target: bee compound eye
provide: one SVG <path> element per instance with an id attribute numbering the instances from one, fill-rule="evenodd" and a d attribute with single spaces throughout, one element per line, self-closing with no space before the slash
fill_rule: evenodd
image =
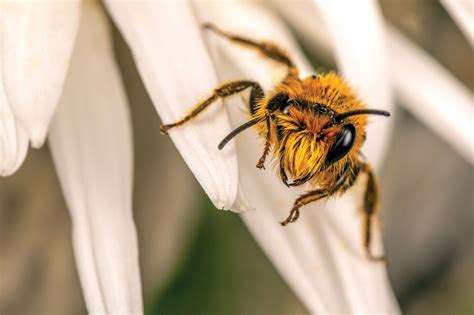
<path id="1" fill-rule="evenodd" d="M 354 124 L 347 124 L 342 127 L 343 129 L 341 133 L 338 136 L 335 143 L 331 148 L 326 158 L 326 164 L 331 164 L 336 162 L 346 155 L 352 148 L 354 144 L 356 136 L 356 130 Z"/>

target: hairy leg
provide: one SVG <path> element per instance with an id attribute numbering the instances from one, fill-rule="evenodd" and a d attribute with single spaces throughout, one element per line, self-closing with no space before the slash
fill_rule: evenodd
<path id="1" fill-rule="evenodd" d="M 327 197 L 331 195 L 330 190 L 326 189 L 320 189 L 322 190 L 317 190 L 306 193 L 302 195 L 296 199 L 288 217 L 283 221 L 279 223 L 283 226 L 286 226 L 287 224 L 295 222 L 299 217 L 299 209 L 303 206 L 310 203 Z"/>
<path id="2" fill-rule="evenodd" d="M 388 258 L 385 256 L 374 256 L 371 251 L 371 238 L 372 222 L 376 215 L 376 208 L 378 200 L 378 189 L 375 177 L 369 164 L 365 163 L 362 166 L 362 172 L 366 173 L 368 177 L 364 197 L 363 212 L 363 242 L 367 258 L 373 261 L 380 261 L 388 263 Z"/>
<path id="3" fill-rule="evenodd" d="M 346 165 L 345 171 L 336 182 L 336 184 L 332 187 L 321 189 L 316 190 L 308 192 L 302 195 L 296 199 L 288 217 L 283 221 L 279 223 L 284 226 L 288 225 L 287 224 L 295 222 L 299 217 L 299 209 L 303 206 L 321 199 L 326 198 L 338 192 L 343 192 L 350 188 L 354 183 L 358 176 L 359 172 L 359 168 L 357 167 L 352 171 L 350 171 L 348 166 Z"/>
<path id="4" fill-rule="evenodd" d="M 280 177 L 285 186 L 290 187 L 288 183 L 288 177 L 285 170 L 285 163 L 283 157 L 285 153 L 285 149 L 287 144 L 287 138 L 282 139 L 284 140 L 279 140 L 283 142 L 280 144 L 279 155 L 280 156 L 279 167 Z M 277 127 L 277 134 L 278 132 L 278 125 Z"/>
<path id="5" fill-rule="evenodd" d="M 250 87 L 252 88 L 252 93 L 260 97 L 264 97 L 263 91 L 259 84 L 253 81 L 247 81 L 236 81 L 224 84 L 215 89 L 210 97 L 198 103 L 189 114 L 180 120 L 174 123 L 161 126 L 161 131 L 163 134 L 167 134 L 169 129 L 182 125 L 196 117 L 211 105 L 215 101 L 220 98 L 225 98 L 232 95 L 240 92 Z M 255 105 L 250 104 L 250 108 Z"/>
<path id="6" fill-rule="evenodd" d="M 257 168 L 261 169 L 265 169 L 264 164 L 266 158 L 270 150 L 271 138 L 271 116 L 267 111 L 266 116 L 266 126 L 267 130 L 266 135 L 264 149 L 263 153 L 258 162 L 256 166 Z"/>
<path id="7" fill-rule="evenodd" d="M 298 77 L 298 70 L 294 63 L 286 52 L 275 44 L 271 42 L 265 41 L 255 41 L 236 35 L 225 32 L 221 30 L 215 26 L 208 23 L 203 25 L 204 29 L 212 30 L 214 32 L 226 38 L 232 42 L 236 43 L 248 48 L 254 49 L 261 53 L 262 55 L 288 67 L 288 76 L 296 78 Z"/>

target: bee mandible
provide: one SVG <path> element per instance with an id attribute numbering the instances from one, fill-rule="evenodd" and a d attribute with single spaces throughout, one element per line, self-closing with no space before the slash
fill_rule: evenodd
<path id="1" fill-rule="evenodd" d="M 280 178 L 287 187 L 299 186 L 308 183 L 313 190 L 304 193 L 295 200 L 287 218 L 280 223 L 284 226 L 297 220 L 300 214 L 300 208 L 312 202 L 333 196 L 341 195 L 353 185 L 360 174 L 367 174 L 367 180 L 363 202 L 363 243 L 367 258 L 373 261 L 387 262 L 386 256 L 374 256 L 371 251 L 371 232 L 378 199 L 378 188 L 374 174 L 369 164 L 363 157 L 360 151 L 366 137 L 367 115 L 375 115 L 390 116 L 389 112 L 382 110 L 368 109 L 340 76 L 333 72 L 323 75 L 314 75 L 300 80 L 298 69 L 286 51 L 270 41 L 256 41 L 225 32 L 211 24 L 204 24 L 203 28 L 213 32 L 238 45 L 257 51 L 265 57 L 287 68 L 287 73 L 284 79 L 266 95 L 260 85 L 256 82 L 248 80 L 234 81 L 217 86 L 208 98 L 198 103 L 187 116 L 174 123 L 161 126 L 162 133 L 167 134 L 170 129 L 184 124 L 195 118 L 217 100 L 226 98 L 250 88 L 249 107 L 251 119 L 228 134 L 217 147 L 221 149 L 239 133 L 255 125 L 265 142 L 262 155 L 255 167 L 263 170 L 267 156 L 271 153 L 277 162 Z"/>

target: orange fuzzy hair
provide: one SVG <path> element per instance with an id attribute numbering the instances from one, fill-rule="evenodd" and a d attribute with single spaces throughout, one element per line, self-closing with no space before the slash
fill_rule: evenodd
<path id="1" fill-rule="evenodd" d="M 313 183 L 322 183 L 334 178 L 334 173 L 343 173 L 343 168 L 348 159 L 355 163 L 358 157 L 358 153 L 364 141 L 365 135 L 365 127 L 367 123 L 365 115 L 349 116 L 346 121 L 352 123 L 357 130 L 355 143 L 350 153 L 335 163 L 328 166 L 325 165 L 326 156 L 342 130 L 342 124 L 330 126 L 328 124 L 332 117 L 325 115 L 315 115 L 311 108 L 303 109 L 291 107 L 287 116 L 280 113 L 275 114 L 276 121 L 281 129 L 281 136 L 279 141 L 274 129 L 271 133 L 271 141 L 274 152 L 274 156 L 278 158 L 275 162 L 281 161 L 288 174 L 295 179 L 310 176 Z M 311 104 L 323 104 L 337 113 L 366 108 L 358 98 L 347 83 L 336 73 L 331 72 L 323 76 L 315 76 L 307 78 L 301 81 L 290 79 L 277 86 L 272 95 L 262 100 L 258 106 L 255 116 L 264 119 L 267 108 L 268 102 L 276 93 L 286 93 L 290 99 L 303 100 Z M 266 126 L 264 122 L 257 125 L 260 134 L 265 134 Z"/>

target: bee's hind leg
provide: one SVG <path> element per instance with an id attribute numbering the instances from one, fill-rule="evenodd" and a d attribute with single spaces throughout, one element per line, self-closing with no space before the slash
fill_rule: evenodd
<path id="1" fill-rule="evenodd" d="M 363 218 L 363 236 L 364 246 L 367 258 L 372 261 L 377 262 L 383 262 L 388 264 L 389 260 L 385 255 L 377 256 L 374 255 L 371 250 L 372 222 L 376 215 L 376 207 L 378 199 L 378 189 L 376 181 L 373 173 L 369 164 L 365 163 L 362 166 L 362 171 L 366 173 L 368 177 L 366 186 L 366 190 L 364 195 Z"/>
<path id="2" fill-rule="evenodd" d="M 202 24 L 203 29 L 214 31 L 213 32 L 229 40 L 234 43 L 242 46 L 248 48 L 253 49 L 259 52 L 264 56 L 280 64 L 285 65 L 288 69 L 288 77 L 298 78 L 298 70 L 296 66 L 291 58 L 288 53 L 277 45 L 271 42 L 267 41 L 257 41 L 226 32 L 220 29 L 214 25 L 209 23 Z"/>

